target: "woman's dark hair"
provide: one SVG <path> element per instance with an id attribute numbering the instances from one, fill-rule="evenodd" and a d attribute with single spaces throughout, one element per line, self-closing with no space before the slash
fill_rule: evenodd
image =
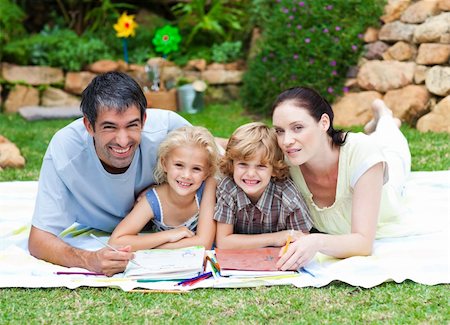
<path id="1" fill-rule="evenodd" d="M 284 91 L 277 97 L 272 106 L 272 114 L 278 106 L 287 101 L 292 102 L 297 106 L 306 109 L 313 118 L 318 122 L 321 118 L 323 114 L 328 114 L 330 121 L 330 125 L 326 133 L 331 137 L 333 144 L 340 146 L 344 144 L 347 136 L 347 132 L 340 130 L 335 130 L 333 126 L 334 113 L 329 102 L 313 89 L 305 87 L 293 87 Z"/>
<path id="2" fill-rule="evenodd" d="M 110 72 L 96 76 L 82 93 L 80 106 L 83 114 L 94 128 L 99 110 L 110 109 L 115 110 L 119 112 L 123 112 L 133 105 L 140 109 L 141 122 L 145 113 L 147 102 L 142 90 L 138 83 L 130 76 L 121 72 Z"/>

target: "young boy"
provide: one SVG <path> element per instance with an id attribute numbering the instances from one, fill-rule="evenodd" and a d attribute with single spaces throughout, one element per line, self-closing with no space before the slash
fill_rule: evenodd
<path id="1" fill-rule="evenodd" d="M 275 132 L 263 123 L 253 122 L 242 126 L 235 130 L 228 143 L 225 155 L 222 159 L 220 166 L 221 171 L 225 176 L 218 186 L 216 194 L 217 198 L 214 218 L 217 222 L 216 244 L 218 248 L 254 248 L 285 245 L 289 235 L 294 239 L 311 230 L 312 222 L 307 207 L 292 181 L 287 178 L 288 168 L 284 161 L 284 156 L 277 144 Z"/>

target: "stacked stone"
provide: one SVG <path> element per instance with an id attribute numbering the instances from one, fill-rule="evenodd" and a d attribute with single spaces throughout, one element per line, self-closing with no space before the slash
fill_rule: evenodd
<path id="1" fill-rule="evenodd" d="M 384 14 L 381 18 L 383 25 L 379 30 L 369 27 L 364 36 L 366 51 L 358 66 L 358 73 L 346 82 L 351 91 L 337 101 L 334 106 L 336 114 L 335 123 L 342 126 L 358 125 L 367 123 L 372 117 L 370 105 L 375 98 L 382 98 L 393 111 L 395 116 L 422 131 L 450 132 L 450 69 L 449 65 L 450 51 L 450 0 L 389 0 L 384 10 Z"/>
<path id="2" fill-rule="evenodd" d="M 63 69 L 43 66 L 19 66 L 7 63 L 1 63 L 0 75 L 9 85 L 10 89 L 4 102 L 4 111 L 9 113 L 16 112 L 23 107 L 29 106 L 58 107 L 74 107 L 79 106 L 81 93 L 94 77 L 99 74 L 111 71 L 122 71 L 132 76 L 141 86 L 150 88 L 151 84 L 144 65 L 127 64 L 123 61 L 101 60 L 88 66 L 84 71 L 64 73 Z M 154 58 L 153 61 L 157 61 L 161 69 L 162 90 L 166 81 L 170 81 L 174 86 L 179 78 L 184 78 L 191 82 L 198 79 L 203 80 L 211 86 L 209 92 L 212 99 L 223 99 L 232 100 L 238 98 L 238 86 L 241 82 L 245 67 L 243 62 L 224 64 L 215 63 L 207 65 L 205 60 L 192 60 L 183 68 L 177 66 L 173 63 L 160 58 Z M 63 89 L 51 86 L 60 84 Z M 39 90 L 43 85 L 45 90 L 41 92 Z"/>

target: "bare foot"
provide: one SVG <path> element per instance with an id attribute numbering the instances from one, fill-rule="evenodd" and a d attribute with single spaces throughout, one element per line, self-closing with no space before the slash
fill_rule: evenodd
<path id="1" fill-rule="evenodd" d="M 382 116 L 388 116 L 392 117 L 397 127 L 401 127 L 401 122 L 399 118 L 393 117 L 393 113 L 391 109 L 387 106 L 383 100 L 379 99 L 375 99 L 372 103 L 372 110 L 374 118 L 367 123 L 364 127 L 364 131 L 367 135 L 375 131 L 379 120 Z"/>

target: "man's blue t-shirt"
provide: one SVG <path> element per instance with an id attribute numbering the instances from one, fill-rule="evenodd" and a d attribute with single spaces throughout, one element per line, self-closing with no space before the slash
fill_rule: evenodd
<path id="1" fill-rule="evenodd" d="M 58 236 L 62 231 L 76 222 L 80 224 L 105 231 L 112 232 L 116 226 L 132 208 L 137 195 L 144 189 L 154 183 L 153 172 L 156 165 L 157 153 L 160 144 L 170 131 L 189 124 L 186 120 L 177 114 L 167 110 L 148 109 L 146 122 L 142 131 L 141 143 L 135 153 L 130 167 L 123 174 L 110 174 L 103 167 L 96 153 L 92 137 L 88 133 L 81 118 L 71 123 L 56 133 L 52 139 L 45 154 L 40 174 L 39 185 L 32 225 L 40 229 Z"/>

